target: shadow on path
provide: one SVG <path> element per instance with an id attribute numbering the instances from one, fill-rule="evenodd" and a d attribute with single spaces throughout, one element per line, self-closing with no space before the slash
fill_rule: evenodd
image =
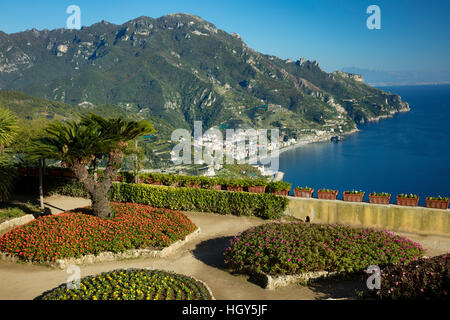
<path id="1" fill-rule="evenodd" d="M 224 262 L 224 258 L 223 254 L 228 246 L 230 242 L 230 240 L 234 237 L 230 236 L 225 237 L 220 237 L 206 240 L 197 244 L 193 252 L 195 258 L 210 266 L 221 269 L 226 269 L 226 266 Z"/>

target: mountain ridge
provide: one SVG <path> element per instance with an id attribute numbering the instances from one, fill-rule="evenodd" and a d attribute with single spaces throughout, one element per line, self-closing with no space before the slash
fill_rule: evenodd
<path id="1" fill-rule="evenodd" d="M 237 33 L 230 34 L 219 29 L 213 24 L 195 15 L 176 13 L 156 18 L 142 16 L 118 25 L 104 20 L 79 30 L 58 29 L 41 31 L 34 29 L 12 34 L 0 33 L 0 89 L 18 90 L 34 96 L 75 105 L 91 104 L 96 105 L 113 104 L 125 109 L 129 108 L 145 117 L 159 118 L 175 127 L 192 128 L 195 120 L 203 121 L 205 127 L 218 126 L 222 128 L 243 127 L 279 127 L 287 136 L 298 136 L 302 130 L 332 129 L 342 133 L 354 130 L 357 124 L 398 112 L 409 110 L 409 105 L 398 96 L 368 86 L 357 76 L 341 72 L 325 73 L 320 67 L 318 61 L 281 59 L 274 56 L 260 53 L 248 47 Z"/>

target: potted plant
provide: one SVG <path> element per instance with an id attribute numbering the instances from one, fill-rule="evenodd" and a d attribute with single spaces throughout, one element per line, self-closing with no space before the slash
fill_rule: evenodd
<path id="1" fill-rule="evenodd" d="M 355 202 L 362 202 L 363 200 L 364 192 L 362 191 L 353 190 L 351 191 L 344 191 L 343 194 L 343 199 L 344 201 Z"/>
<path id="2" fill-rule="evenodd" d="M 417 206 L 418 204 L 419 198 L 417 195 L 413 194 L 400 194 L 398 195 L 397 196 L 397 205 L 406 206 Z"/>
<path id="3" fill-rule="evenodd" d="M 304 186 L 306 187 L 302 187 L 298 186 L 294 189 L 294 196 L 297 197 L 312 198 L 312 195 L 314 191 L 314 189 L 310 187 Z"/>
<path id="4" fill-rule="evenodd" d="M 241 192 L 243 191 L 245 186 L 246 186 L 246 182 L 244 180 L 240 179 L 234 179 L 226 182 L 226 187 L 228 191 L 236 191 Z"/>
<path id="5" fill-rule="evenodd" d="M 200 177 L 195 176 L 191 176 L 187 178 L 187 182 L 186 186 L 189 188 L 193 188 L 200 189 L 201 187 L 201 181 Z"/>
<path id="6" fill-rule="evenodd" d="M 426 205 L 428 208 L 445 209 L 445 210 L 448 208 L 449 204 L 449 198 L 445 197 L 437 196 L 439 197 L 427 197 L 426 200 Z"/>
<path id="7" fill-rule="evenodd" d="M 373 204 L 389 204 L 390 202 L 390 200 L 391 194 L 387 193 L 378 193 L 374 192 L 370 194 L 369 195 L 369 202 Z"/>
<path id="8" fill-rule="evenodd" d="M 338 192 L 337 190 L 327 189 L 319 189 L 318 192 L 318 199 L 332 200 L 336 200 L 336 199 Z"/>
<path id="9" fill-rule="evenodd" d="M 153 174 L 149 174 L 143 177 L 145 178 L 143 179 L 144 183 L 156 185 L 162 185 L 162 177 L 161 175 L 156 173 L 151 173 Z"/>
<path id="10" fill-rule="evenodd" d="M 222 188 L 222 179 L 218 178 L 216 178 L 202 177 L 202 187 L 206 189 L 219 190 L 223 189 Z"/>
<path id="11" fill-rule="evenodd" d="M 273 182 L 268 185 L 268 188 L 271 193 L 275 195 L 286 196 L 288 196 L 292 184 L 284 181 L 276 181 L 278 182 Z"/>
<path id="12" fill-rule="evenodd" d="M 256 180 L 251 180 L 248 186 L 248 192 L 253 193 L 265 193 L 266 187 L 268 183 L 267 182 L 265 179 L 254 179 Z"/>

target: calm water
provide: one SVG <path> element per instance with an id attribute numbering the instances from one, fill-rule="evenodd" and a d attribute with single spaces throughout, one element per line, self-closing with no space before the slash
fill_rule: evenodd
<path id="1" fill-rule="evenodd" d="M 411 105 L 411 111 L 379 122 L 360 126 L 361 132 L 351 136 L 338 143 L 329 142 L 312 144 L 282 153 L 280 157 L 280 170 L 286 173 L 284 180 L 291 182 L 294 186 L 311 186 L 316 190 L 320 188 L 331 188 L 339 190 L 338 198 L 342 198 L 342 191 L 354 189 L 366 191 L 365 200 L 368 201 L 368 194 L 373 191 L 392 193 L 391 202 L 395 204 L 395 196 L 399 193 L 414 193 L 420 196 L 420 204 L 425 205 L 425 196 L 450 196 L 450 85 L 431 86 L 387 87 L 381 89 L 398 94 Z"/>

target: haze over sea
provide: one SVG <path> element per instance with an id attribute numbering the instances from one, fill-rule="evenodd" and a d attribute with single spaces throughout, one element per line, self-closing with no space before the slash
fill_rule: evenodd
<path id="1" fill-rule="evenodd" d="M 311 144 L 284 152 L 280 156 L 280 170 L 285 173 L 284 180 L 292 183 L 293 187 L 306 185 L 315 188 L 315 194 L 319 188 L 339 189 L 338 198 L 342 198 L 342 192 L 348 190 L 362 190 L 366 192 L 364 198 L 366 202 L 370 192 L 391 192 L 391 203 L 396 203 L 395 196 L 400 193 L 413 193 L 420 196 L 419 204 L 424 205 L 426 196 L 450 196 L 450 85 L 429 85 L 425 86 L 386 87 L 379 88 L 399 95 L 410 104 L 411 112 L 397 114 L 392 118 L 357 126 L 361 131 L 337 143 L 329 142 Z"/>

